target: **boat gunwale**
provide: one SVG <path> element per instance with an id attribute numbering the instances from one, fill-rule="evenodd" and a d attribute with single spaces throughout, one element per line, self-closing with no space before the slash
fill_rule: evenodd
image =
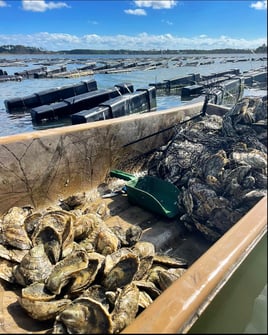
<path id="1" fill-rule="evenodd" d="M 156 115 L 169 113 L 180 112 L 197 109 L 198 107 L 202 108 L 203 104 L 203 101 L 199 101 L 197 102 L 191 103 L 170 108 L 164 110 L 154 111 L 143 113 L 136 113 L 111 119 L 100 120 L 98 121 L 85 123 L 74 125 L 67 125 L 67 126 L 51 128 L 16 134 L 4 136 L 0 137 L 0 145 L 8 143 L 13 143 L 19 141 L 32 139 L 45 137 L 57 135 L 67 135 L 70 133 L 78 132 L 100 127 L 100 128 L 105 127 L 108 125 L 121 123 L 128 122 L 133 120 L 137 120 L 150 118 Z M 228 107 L 224 107 L 211 104 L 210 105 L 219 110 L 228 110 Z"/>

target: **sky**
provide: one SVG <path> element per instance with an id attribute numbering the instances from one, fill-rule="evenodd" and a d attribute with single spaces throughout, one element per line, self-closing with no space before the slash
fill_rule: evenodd
<path id="1" fill-rule="evenodd" d="M 40 48 L 50 51 L 81 49 L 107 50 L 111 49 L 148 50 L 176 50 L 195 49 L 208 50 L 222 48 L 248 49 L 253 50 L 262 45 L 267 45 L 267 1 L 253 0 L 230 0 L 226 1 L 216 0 L 205 1 L 191 0 L 94 0 L 53 1 L 45 0 L 0 0 L 0 45 L 22 45 Z"/>

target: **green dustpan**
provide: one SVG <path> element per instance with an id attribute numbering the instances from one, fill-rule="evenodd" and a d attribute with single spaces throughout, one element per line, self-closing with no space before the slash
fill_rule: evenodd
<path id="1" fill-rule="evenodd" d="M 170 218 L 174 217 L 178 214 L 179 210 L 178 205 L 178 196 L 180 191 L 176 186 L 171 183 L 156 177 L 145 175 L 147 176 L 137 177 L 129 173 L 118 170 L 110 170 L 110 176 L 119 178 L 127 181 L 126 186 L 126 191 L 128 196 L 128 200 L 132 203 L 140 206 L 148 210 Z"/>

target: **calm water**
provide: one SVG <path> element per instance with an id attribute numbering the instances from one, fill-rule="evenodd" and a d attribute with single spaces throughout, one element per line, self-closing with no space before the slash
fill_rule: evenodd
<path id="1" fill-rule="evenodd" d="M 211 303 L 205 312 L 190 330 L 188 334 L 267 334 L 267 235 L 265 235 L 257 246 L 236 271 L 233 275 L 230 280 Z"/>
<path id="2" fill-rule="evenodd" d="M 189 333 L 267 333 L 267 237 L 265 236 L 256 250 L 242 265 L 219 295 L 192 329 Z M 149 83 L 159 82 L 193 73 L 204 75 L 232 69 L 239 69 L 241 73 L 250 70 L 266 66 L 266 61 L 260 60 L 241 61 L 233 63 L 221 63 L 224 58 L 250 59 L 253 55 L 214 55 L 205 57 L 215 60 L 213 64 L 203 65 L 198 67 L 194 66 L 173 67 L 171 61 L 168 62 L 168 67 L 155 70 L 112 74 L 97 74 L 93 76 L 68 79 L 25 79 L 21 82 L 12 81 L 0 83 L 0 114 L 1 120 L 0 137 L 19 133 L 30 132 L 37 129 L 32 122 L 30 113 L 22 113 L 10 114 L 5 111 L 4 100 L 13 98 L 26 96 L 47 89 L 76 83 L 88 79 L 95 79 L 99 88 L 108 88 L 123 82 L 132 83 L 135 89 L 147 87 Z M 100 58 L 112 58 L 108 56 L 67 55 L 11 56 L 0 56 L 0 61 L 4 59 L 14 59 L 18 60 L 31 59 L 27 67 L 2 67 L 9 75 L 41 66 L 35 64 L 41 59 L 65 58 L 73 60 L 77 59 L 77 64 L 66 65 L 69 70 L 81 67 L 85 64 L 79 64 L 79 59 L 86 59 L 90 62 Z M 179 96 L 157 97 L 157 110 L 178 106 L 183 103 Z M 250 89 L 245 89 L 244 95 L 265 95 L 266 91 Z M 113 56 L 113 58 L 130 58 L 135 56 Z M 255 58 L 266 57 L 266 55 L 254 55 Z M 57 126 L 65 125 L 59 121 Z M 249 292 L 246 296 L 243 292 Z"/>
<path id="3" fill-rule="evenodd" d="M 212 56 L 206 55 L 206 58 L 213 60 L 213 64 L 197 66 L 187 66 L 175 67 L 171 55 L 167 60 L 168 67 L 154 70 L 144 71 L 138 71 L 114 74 L 96 74 L 92 76 L 68 79 L 67 78 L 53 79 L 25 79 L 20 82 L 12 81 L 0 82 L 0 110 L 1 122 L 0 137 L 26 132 L 30 132 L 37 129 L 45 129 L 45 126 L 40 127 L 36 127 L 32 122 L 30 113 L 7 113 L 4 104 L 4 100 L 19 97 L 23 97 L 47 89 L 69 85 L 88 79 L 95 79 L 99 88 L 109 88 L 116 84 L 124 82 L 132 83 L 135 89 L 147 87 L 149 83 L 159 82 L 193 73 L 199 73 L 202 75 L 209 74 L 232 69 L 239 69 L 241 73 L 250 70 L 266 66 L 266 61 L 260 60 L 241 61 L 233 63 L 221 63 L 225 59 L 251 59 L 252 55 L 214 55 Z M 13 67 L 2 67 L 10 76 L 16 72 L 20 72 L 40 67 L 40 61 L 57 59 L 61 60 L 65 59 L 72 60 L 72 63 L 66 65 L 68 70 L 72 70 L 84 66 L 79 60 L 95 61 L 101 58 L 107 59 L 110 56 L 86 55 L 18 55 L 14 56 L 0 55 L 0 70 L 1 68 L 1 60 L 9 59 L 21 61 L 28 59 L 27 66 Z M 178 95 L 157 97 L 157 109 L 160 110 L 181 105 L 182 103 Z M 119 59 L 125 58 L 137 58 L 137 56 L 131 56 L 117 55 L 112 57 Z M 267 55 L 254 55 L 255 59 L 259 59 Z M 188 62 L 197 55 L 191 56 L 187 55 Z M 54 126 L 61 126 L 65 125 L 59 121 Z M 151 58 L 159 56 L 145 56 Z M 203 56 L 198 56 L 200 60 Z M 142 59 L 144 56 L 138 56 Z M 60 66 L 53 66 L 57 68 Z M 77 60 L 77 63 L 73 62 Z"/>

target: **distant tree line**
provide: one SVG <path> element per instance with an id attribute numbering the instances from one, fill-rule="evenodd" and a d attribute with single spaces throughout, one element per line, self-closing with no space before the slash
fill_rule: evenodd
<path id="1" fill-rule="evenodd" d="M 82 49 L 65 50 L 53 51 L 48 51 L 41 48 L 31 47 L 20 45 L 4 45 L 0 46 L 0 53 L 9 54 L 110 54 L 143 55 L 148 55 L 157 54 L 155 55 L 164 54 L 169 55 L 180 54 L 228 54 L 241 53 L 245 54 L 256 53 L 267 53 L 267 47 L 264 43 L 263 45 L 255 49 L 239 49 L 227 48 L 223 49 L 203 50 L 190 49 L 182 50 L 172 50 L 168 49 L 162 50 L 157 49 L 149 50 L 129 50 L 125 49 L 109 50 Z"/>

